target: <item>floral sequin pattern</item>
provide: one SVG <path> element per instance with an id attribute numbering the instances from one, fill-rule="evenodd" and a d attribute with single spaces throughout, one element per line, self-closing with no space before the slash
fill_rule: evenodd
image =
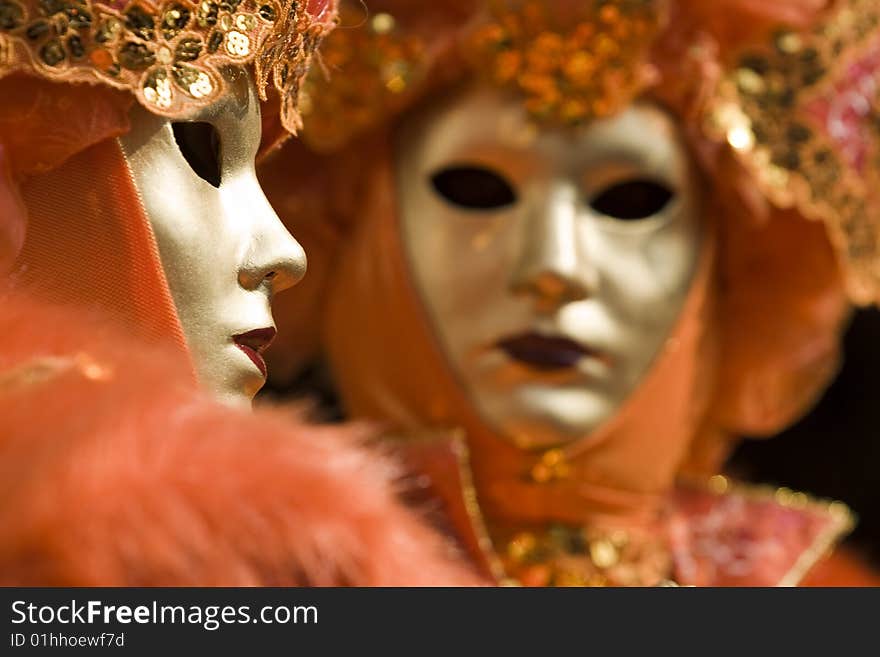
<path id="1" fill-rule="evenodd" d="M 665 21 L 664 3 L 653 0 L 594 0 L 585 2 L 574 17 L 560 17 L 548 2 L 494 3 L 491 21 L 476 30 L 469 43 L 470 59 L 494 84 L 514 89 L 523 96 L 526 108 L 535 119 L 566 124 L 578 124 L 618 112 L 656 79 L 655 71 L 648 62 L 651 45 Z"/>
<path id="2" fill-rule="evenodd" d="M 450 81 L 465 73 L 487 77 L 491 84 L 517 91 L 531 115 L 537 120 L 571 125 L 616 112 L 657 79 L 648 60 L 651 46 L 665 21 L 667 3 L 662 0 L 586 0 L 577 7 L 575 17 L 560 17 L 555 3 L 548 0 L 495 0 L 487 3 L 487 12 L 479 14 L 472 28 L 466 28 L 454 45 L 438 44 L 441 52 L 450 45 L 455 55 L 444 54 L 443 59 L 454 60 L 446 70 L 434 70 L 439 49 L 429 30 L 417 30 L 386 11 L 367 15 L 359 2 L 343 4 L 341 26 L 322 47 L 323 70 L 315 70 L 308 83 L 304 112 L 309 114 L 305 137 L 314 148 L 331 151 L 358 133 L 406 107 L 430 77 Z"/>
<path id="3" fill-rule="evenodd" d="M 730 145 L 773 202 L 783 207 L 795 207 L 811 218 L 825 220 L 846 272 L 850 294 L 856 302 L 871 303 L 880 299 L 880 167 L 880 7 L 872 0 L 847 0 L 829 21 L 807 33 L 778 30 L 770 47 L 742 54 L 732 72 L 721 82 L 707 114 L 707 130 Z"/>
<path id="4" fill-rule="evenodd" d="M 296 0 L 280 5 L 273 0 L 173 0 L 160 4 L 144 0 L 106 0 L 98 3 L 88 0 L 0 0 L 0 38 L 9 44 L 8 62 L 0 75 L 16 68 L 35 69 L 41 76 L 68 81 L 99 81 L 133 91 L 143 105 L 158 114 L 176 116 L 211 102 L 225 93 L 225 84 L 220 71 L 224 66 L 246 64 L 256 60 L 266 66 L 265 45 L 279 29 L 310 30 L 320 36 L 324 26 L 312 26 L 303 4 Z M 295 52 L 284 53 L 294 61 L 280 62 L 272 57 L 268 67 L 293 65 L 302 70 L 320 39 L 314 37 L 313 42 Z M 284 84 L 276 83 L 284 98 L 289 96 Z"/>

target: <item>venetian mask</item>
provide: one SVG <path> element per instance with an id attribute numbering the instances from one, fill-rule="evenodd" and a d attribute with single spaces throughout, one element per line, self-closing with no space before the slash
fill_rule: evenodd
<path id="1" fill-rule="evenodd" d="M 672 332 L 687 298 L 703 242 L 698 187 L 686 147 L 672 119 L 657 106 L 639 102 L 618 114 L 574 129 L 533 124 L 517 97 L 486 87 L 472 87 L 408 116 L 396 136 L 395 157 L 402 243 L 415 285 L 443 353 L 475 409 L 500 436 L 524 448 L 548 447 L 584 438 L 616 414 L 645 377 Z"/>
<path id="2" fill-rule="evenodd" d="M 131 113 L 132 131 L 119 139 L 156 240 L 162 265 L 201 384 L 226 402 L 247 404 L 265 383 L 266 367 L 262 354 L 276 333 L 270 305 L 274 294 L 295 284 L 305 273 L 306 261 L 302 248 L 287 232 L 264 195 L 255 175 L 255 158 L 261 139 L 260 106 L 254 82 L 245 68 L 233 67 L 224 71 L 231 92 L 184 120 L 173 121 L 157 116 L 136 105 Z"/>

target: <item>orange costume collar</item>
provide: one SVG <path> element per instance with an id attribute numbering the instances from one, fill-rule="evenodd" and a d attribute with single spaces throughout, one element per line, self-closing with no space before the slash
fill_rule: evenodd
<path id="1" fill-rule="evenodd" d="M 627 523 L 604 529 L 566 524 L 524 525 L 502 529 L 488 524 L 478 499 L 462 434 L 407 441 L 399 447 L 408 466 L 431 480 L 424 493 L 440 501 L 440 512 L 433 520 L 454 536 L 483 574 L 500 584 L 534 586 L 649 586 L 670 584 L 692 586 L 795 586 L 830 575 L 829 585 L 866 583 L 866 572 L 841 577 L 842 560 L 820 569 L 821 562 L 854 525 L 854 516 L 845 504 L 814 499 L 788 489 L 737 484 L 718 474 L 708 479 L 684 481 L 661 498 L 654 518 L 638 527 Z"/>

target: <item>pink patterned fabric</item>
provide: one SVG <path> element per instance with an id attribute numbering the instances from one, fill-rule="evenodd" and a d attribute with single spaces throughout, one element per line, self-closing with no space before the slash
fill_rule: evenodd
<path id="1" fill-rule="evenodd" d="M 670 544 L 675 570 L 674 580 L 680 584 L 702 586 L 773 586 L 797 583 L 813 563 L 825 555 L 834 539 L 847 529 L 848 522 L 843 517 L 820 505 L 785 506 L 774 499 L 771 490 L 756 493 L 748 489 L 734 491 L 721 495 L 690 488 L 679 488 L 672 497 L 673 509 L 668 523 Z M 806 570 L 797 577 L 795 571 L 802 562 Z"/>

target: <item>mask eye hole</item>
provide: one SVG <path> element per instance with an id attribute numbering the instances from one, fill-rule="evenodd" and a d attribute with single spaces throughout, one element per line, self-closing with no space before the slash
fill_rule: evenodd
<path id="1" fill-rule="evenodd" d="M 676 194 L 668 185 L 648 179 L 632 179 L 611 185 L 600 192 L 592 201 L 590 205 L 593 209 L 609 217 L 624 221 L 636 221 L 654 216 L 666 208 Z"/>
<path id="2" fill-rule="evenodd" d="M 206 122 L 173 122 L 172 127 L 175 140 L 181 153 L 194 172 L 201 178 L 213 186 L 219 188 L 221 181 L 221 143 L 219 133 L 214 126 Z"/>
<path id="3" fill-rule="evenodd" d="M 488 168 L 480 166 L 455 166 L 440 170 L 431 177 L 431 182 L 435 191 L 448 202 L 464 209 L 482 211 L 499 209 L 515 204 L 517 197 L 512 185 L 500 174 Z"/>

